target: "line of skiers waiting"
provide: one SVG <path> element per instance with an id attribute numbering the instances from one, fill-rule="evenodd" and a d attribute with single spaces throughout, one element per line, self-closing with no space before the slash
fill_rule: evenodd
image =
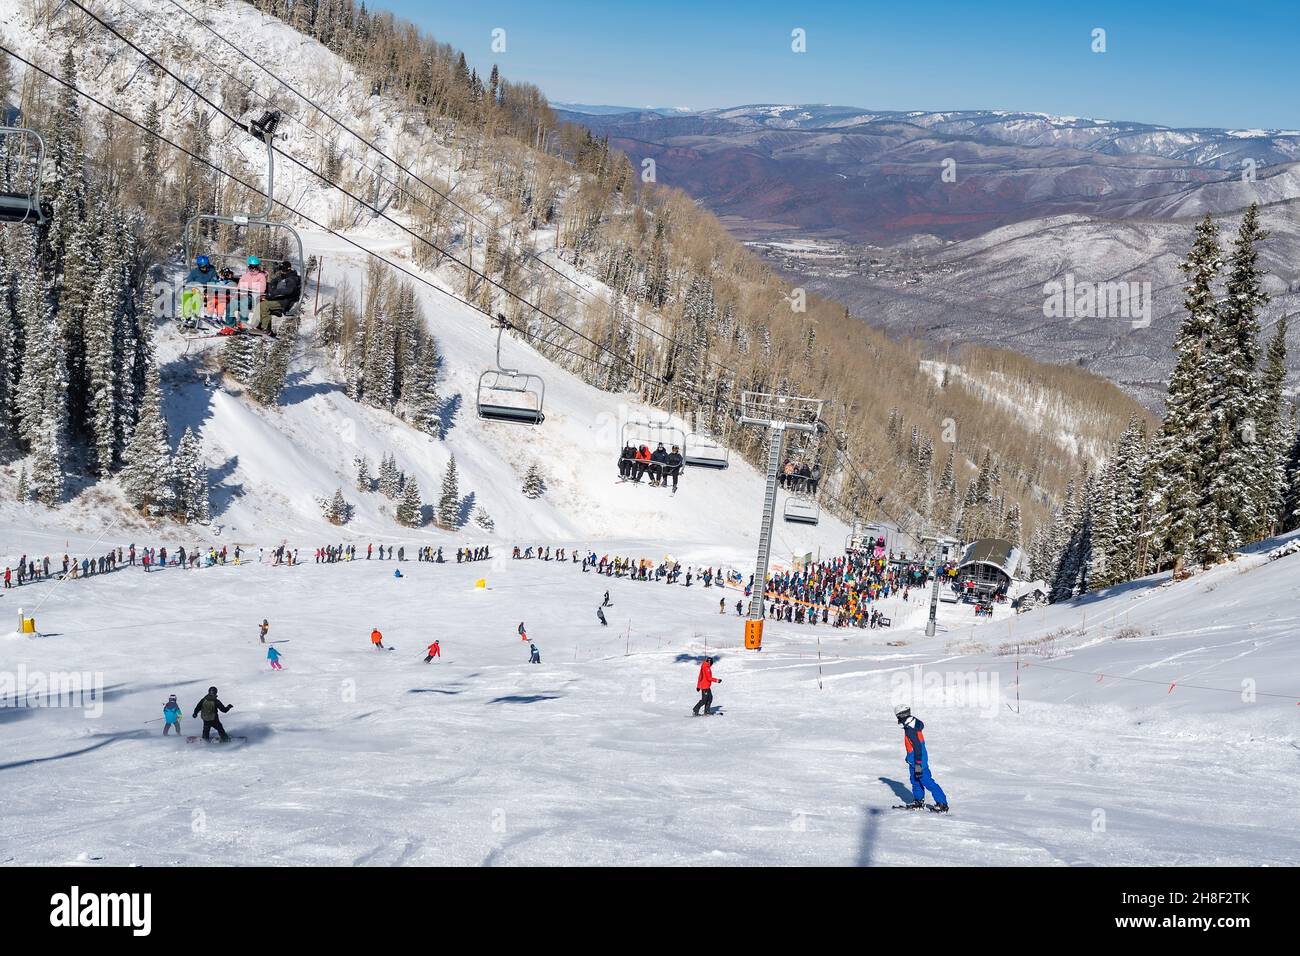
<path id="1" fill-rule="evenodd" d="M 281 316 L 290 311 L 301 295 L 301 278 L 290 261 L 278 261 L 269 277 L 263 268 L 260 257 L 254 255 L 247 258 L 247 271 L 238 276 L 230 267 L 217 268 L 206 255 L 199 255 L 186 278 L 181 298 L 182 326 L 196 327 L 200 317 L 221 327 L 221 334 L 232 334 L 244 328 L 251 317 L 257 330 L 274 337 L 271 316 Z"/>
<path id="2" fill-rule="evenodd" d="M 512 553 L 512 559 L 519 560 L 537 559 L 547 561 L 552 560 L 552 548 L 548 546 L 539 546 L 535 549 L 531 547 L 526 547 L 522 549 L 518 546 L 514 546 Z M 554 560 L 565 561 L 567 555 L 571 555 L 572 563 L 578 563 L 578 552 L 565 548 L 556 547 L 554 551 Z"/>
<path id="3" fill-rule="evenodd" d="M 724 586 L 724 570 L 711 567 L 700 570 L 693 567 L 683 568 L 680 562 L 665 560 L 656 563 L 653 559 L 635 559 L 623 557 L 598 556 L 592 552 L 582 558 L 582 569 L 584 573 L 592 570 L 610 577 L 627 577 L 631 580 L 653 581 L 674 584 L 681 580 L 687 588 L 696 580 L 703 582 L 703 587 Z"/>
<path id="4" fill-rule="evenodd" d="M 620 479 L 639 483 L 644 476 L 649 475 L 649 484 L 654 487 L 665 487 L 671 478 L 673 491 L 677 490 L 678 481 L 684 462 L 679 446 L 673 444 L 670 451 L 665 449 L 664 443 L 659 443 L 653 452 L 644 444 L 637 446 L 629 442 L 623 448 L 618 459 L 618 468 Z"/>
<path id="5" fill-rule="evenodd" d="M 169 553 L 166 547 L 147 547 L 137 550 L 135 543 L 126 548 L 118 546 L 97 557 L 84 557 L 79 561 L 64 553 L 61 566 L 54 574 L 58 579 L 74 579 L 90 577 L 111 572 L 122 568 L 140 566 L 147 572 L 168 567 L 193 569 L 226 564 L 229 552 L 224 545 L 220 550 L 210 546 L 205 550 L 197 546 L 188 551 L 182 546 Z M 48 555 L 38 560 L 23 554 L 15 567 L 5 567 L 3 580 L 5 589 L 35 583 L 51 576 L 51 561 Z M 239 563 L 243 551 L 237 545 L 234 549 L 235 563 Z"/>
<path id="6" fill-rule="evenodd" d="M 816 495 L 822 475 L 822 469 L 820 463 L 814 463 L 810 466 L 807 462 L 797 462 L 792 459 L 787 459 L 783 464 L 778 476 L 778 480 L 781 487 L 793 493 L 801 494 Z"/>

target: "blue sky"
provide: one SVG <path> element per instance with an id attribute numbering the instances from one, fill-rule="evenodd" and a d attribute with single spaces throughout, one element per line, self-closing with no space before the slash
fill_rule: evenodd
<path id="1" fill-rule="evenodd" d="M 1189 126 L 1300 128 L 1300 91 L 1295 44 L 1300 36 L 1300 2 L 1166 2 L 939 2 L 932 0 L 856 3 L 736 2 L 540 0 L 378 0 L 375 4 L 416 22 L 437 38 L 463 49 L 471 63 L 485 73 L 495 61 L 509 78 L 535 82 L 553 101 L 702 108 L 760 102 L 830 103 L 884 109 L 1005 108 Z M 806 30 L 807 53 L 790 52 L 791 29 Z M 490 45 L 494 28 L 506 30 L 506 52 L 494 54 Z M 1093 28 L 1106 30 L 1106 53 L 1091 52 Z"/>

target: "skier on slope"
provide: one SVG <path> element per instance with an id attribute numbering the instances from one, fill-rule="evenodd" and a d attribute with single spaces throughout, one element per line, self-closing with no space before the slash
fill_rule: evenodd
<path id="1" fill-rule="evenodd" d="M 165 721 L 163 733 L 166 737 L 174 726 L 179 737 L 181 734 L 181 720 L 182 712 L 177 701 L 176 695 L 172 693 L 164 706 L 163 712 Z"/>
<path id="2" fill-rule="evenodd" d="M 427 648 L 427 655 L 423 662 L 427 664 L 434 658 L 441 658 L 439 641 L 435 639 Z"/>
<path id="3" fill-rule="evenodd" d="M 279 660 L 282 655 L 274 646 L 268 648 L 267 656 L 270 666 L 273 670 L 282 670 Z"/>
<path id="4" fill-rule="evenodd" d="M 604 597 L 603 602 L 601 606 L 604 607 L 612 606 L 610 599 L 610 593 L 608 590 L 604 592 Z"/>
<path id="5" fill-rule="evenodd" d="M 200 700 L 194 709 L 192 716 L 197 719 L 201 717 L 203 721 L 202 737 L 205 742 L 209 741 L 211 730 L 216 728 L 221 742 L 226 742 L 230 739 L 220 721 L 220 714 L 225 713 L 233 709 L 233 705 L 225 705 L 219 700 L 217 687 L 213 686 L 208 689 L 207 695 Z"/>
<path id="6" fill-rule="evenodd" d="M 910 809 L 918 809 L 924 806 L 924 792 L 928 789 L 936 802 L 933 808 L 936 812 L 948 812 L 948 805 L 945 794 L 931 776 L 928 764 L 928 755 L 923 734 L 924 724 L 920 719 L 913 716 L 908 705 L 899 705 L 895 710 L 895 715 L 904 732 L 905 751 L 914 803 L 904 805 Z"/>
<path id="7" fill-rule="evenodd" d="M 521 621 L 518 627 L 518 633 L 520 636 L 521 640 L 527 642 L 528 640 L 527 636 L 524 622 Z"/>
<path id="8" fill-rule="evenodd" d="M 385 649 L 382 643 L 382 634 L 377 628 L 372 631 L 371 637 L 372 645 L 375 650 L 383 650 Z"/>
<path id="9" fill-rule="evenodd" d="M 266 639 L 269 628 L 269 623 L 265 618 L 259 627 L 260 642 L 264 644 L 266 643 Z"/>
<path id="10" fill-rule="evenodd" d="M 534 643 L 529 646 L 531 650 L 529 664 L 539 664 L 541 663 L 539 650 Z"/>
<path id="11" fill-rule="evenodd" d="M 701 707 L 705 716 L 712 715 L 711 707 L 713 698 L 712 691 L 712 684 L 721 682 L 721 679 L 713 677 L 711 668 L 713 663 L 713 657 L 706 657 L 701 665 L 697 681 L 697 688 L 701 693 L 701 697 L 693 709 L 693 715 L 699 716 Z"/>
<path id="12" fill-rule="evenodd" d="M 601 625 L 603 626 L 607 626 L 607 620 L 603 612 L 602 608 L 598 607 L 597 611 L 597 615 Z"/>

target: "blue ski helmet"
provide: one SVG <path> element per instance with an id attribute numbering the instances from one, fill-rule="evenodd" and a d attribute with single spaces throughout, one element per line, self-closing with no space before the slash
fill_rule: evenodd
<path id="1" fill-rule="evenodd" d="M 248 256 L 247 263 L 250 267 L 255 266 L 260 267 L 261 261 L 258 256 Z"/>
<path id="2" fill-rule="evenodd" d="M 211 260 L 205 255 L 198 255 L 195 261 L 197 266 L 201 268 L 205 268 L 209 266 Z"/>

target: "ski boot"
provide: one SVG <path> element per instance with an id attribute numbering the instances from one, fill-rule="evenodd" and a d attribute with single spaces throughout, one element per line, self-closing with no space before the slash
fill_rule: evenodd
<path id="1" fill-rule="evenodd" d="M 936 804 L 928 808 L 932 811 L 939 813 L 949 813 L 949 807 L 945 802 L 940 804 Z"/>
<path id="2" fill-rule="evenodd" d="M 924 800 L 915 800 L 902 806 L 907 809 L 914 810 L 925 808 Z"/>

